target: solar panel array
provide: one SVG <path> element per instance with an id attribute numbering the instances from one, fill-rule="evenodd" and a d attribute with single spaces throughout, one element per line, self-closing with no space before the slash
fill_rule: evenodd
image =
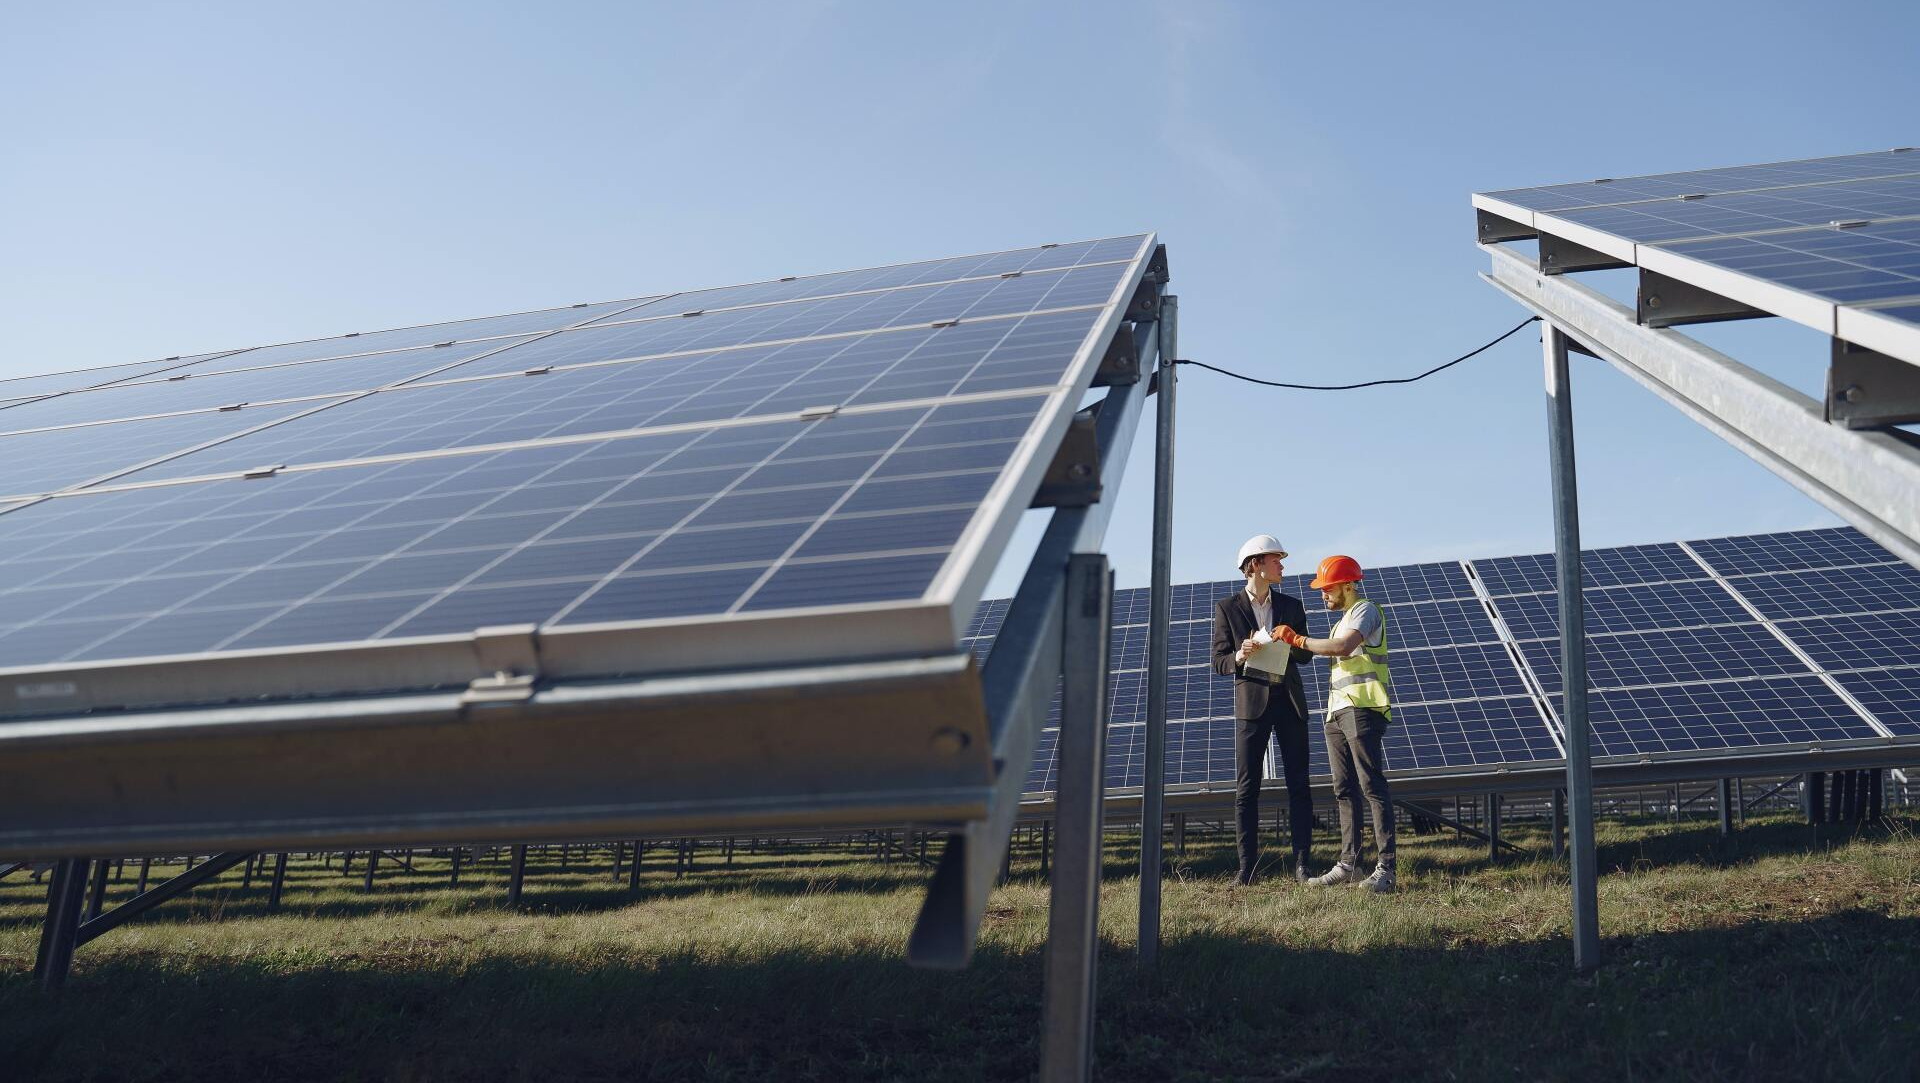
<path id="1" fill-rule="evenodd" d="M 1692 281 L 1696 267 L 1732 274 L 1714 278 L 1714 291 L 1914 361 L 1920 359 L 1920 151 L 1903 147 L 1894 151 L 1483 193 L 1474 202 L 1484 210 L 1603 251 L 1626 262 Z M 1768 288 L 1815 301 L 1812 307 L 1781 308 Z"/>
<path id="2" fill-rule="evenodd" d="M 1920 737 L 1920 573 L 1849 527 L 1596 550 L 1583 553 L 1592 746 L 1600 764 L 1662 755 L 1709 759 L 1741 749 L 1801 747 L 1835 741 Z M 1550 554 L 1369 569 L 1363 590 L 1387 616 L 1395 703 L 1386 752 L 1390 770 L 1400 776 L 1532 766 L 1561 761 L 1558 600 Z M 1175 586 L 1172 601 L 1166 776 L 1169 787 L 1224 790 L 1234 783 L 1232 682 L 1210 670 L 1213 604 L 1244 584 L 1228 580 Z M 1115 592 L 1107 779 L 1110 788 L 1138 787 L 1143 781 L 1148 590 Z M 1054 789 L 1057 716 L 1051 719 L 1025 789 L 1031 796 Z M 1005 601 L 988 601 L 975 614 L 968 641 L 983 658 L 1005 614 Z M 1333 621 L 1302 575 L 1281 587 L 1306 602 L 1310 636 L 1325 637 Z M 1305 690 L 1314 719 L 1324 716 L 1327 669 L 1323 660 L 1305 670 Z M 1310 741 L 1315 776 L 1328 773 L 1317 732 Z"/>
<path id="3" fill-rule="evenodd" d="M 1152 249 L 1151 237 L 1132 236 L 445 323 L 0 382 L 0 667 L 28 667 L 439 635 L 526 621 L 549 627 L 679 618 L 748 619 L 769 612 L 925 599 L 963 542 L 1004 512 L 988 495 L 1035 447 L 1049 420 L 1072 408 Z"/>

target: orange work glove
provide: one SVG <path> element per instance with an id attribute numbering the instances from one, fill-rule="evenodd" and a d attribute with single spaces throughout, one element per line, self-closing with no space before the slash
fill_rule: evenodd
<path id="1" fill-rule="evenodd" d="M 1290 646 L 1301 649 L 1306 647 L 1307 637 L 1289 626 L 1282 625 L 1275 629 L 1274 637 Z"/>

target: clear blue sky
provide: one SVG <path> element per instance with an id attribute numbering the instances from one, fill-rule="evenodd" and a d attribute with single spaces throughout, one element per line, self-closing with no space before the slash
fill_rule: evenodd
<path id="1" fill-rule="evenodd" d="M 1492 5 L 877 3 L 631 4 L 17 5 L 0 40 L 0 309 L 6 341 L 0 376 L 32 373 L 668 290 L 1156 229 L 1169 246 L 1187 356 L 1281 380 L 1340 382 L 1413 373 L 1492 337 L 1524 315 L 1479 279 L 1470 191 L 1869 150 L 1920 143 L 1920 4 Z M 1316 395 L 1256 389 L 1189 369 L 1181 384 L 1176 581 L 1228 576 L 1237 543 L 1259 530 L 1280 534 L 1302 569 L 1333 550 L 1379 564 L 1550 548 L 1539 345 L 1531 329 L 1466 365 L 1412 387 Z M 1593 546 L 1830 524 L 1820 508 L 1597 361 L 1583 360 L 1575 384 L 1585 539 Z M 1826 343 L 1811 332 L 1773 320 L 1709 329 L 1702 336 L 1802 388 L 1820 387 Z M 1147 581 L 1152 440 L 1142 433 L 1109 540 L 1122 586 Z"/>

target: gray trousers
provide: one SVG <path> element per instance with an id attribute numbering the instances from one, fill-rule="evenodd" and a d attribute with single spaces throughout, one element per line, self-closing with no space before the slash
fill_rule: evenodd
<path id="1" fill-rule="evenodd" d="M 1358 867 L 1363 846 L 1361 798 L 1363 794 L 1370 809 L 1381 865 L 1392 868 L 1396 859 L 1396 840 L 1394 810 L 1385 773 L 1383 738 L 1390 721 L 1383 713 L 1369 708 L 1345 707 L 1330 717 L 1324 728 L 1331 771 L 1333 794 L 1339 815 L 1342 843 L 1341 862 Z"/>

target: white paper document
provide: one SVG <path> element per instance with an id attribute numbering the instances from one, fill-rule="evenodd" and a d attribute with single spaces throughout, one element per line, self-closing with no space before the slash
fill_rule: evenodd
<path id="1" fill-rule="evenodd" d="M 1260 670 L 1275 676 L 1285 676 L 1292 649 L 1283 642 L 1273 639 L 1267 629 L 1257 629 L 1251 637 L 1259 647 L 1249 654 L 1244 664 L 1247 668 Z"/>

